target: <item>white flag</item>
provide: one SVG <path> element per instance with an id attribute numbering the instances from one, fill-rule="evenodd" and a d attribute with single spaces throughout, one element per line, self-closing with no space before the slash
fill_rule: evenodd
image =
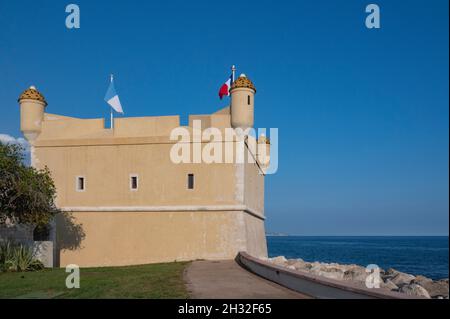
<path id="1" fill-rule="evenodd" d="M 119 97 L 115 90 L 114 85 L 112 79 L 104 99 L 116 112 L 124 114 L 122 113 L 124 113 L 121 105 Z"/>

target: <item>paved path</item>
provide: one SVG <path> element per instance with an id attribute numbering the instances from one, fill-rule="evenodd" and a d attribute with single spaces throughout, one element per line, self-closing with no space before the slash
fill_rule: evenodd
<path id="1" fill-rule="evenodd" d="M 227 260 L 223 261 L 194 261 L 185 269 L 184 278 L 191 298 L 224 299 L 232 298 L 241 299 L 302 299 L 307 297 L 301 294 L 283 287 L 277 284 L 262 278 L 244 269 L 233 260 Z"/>

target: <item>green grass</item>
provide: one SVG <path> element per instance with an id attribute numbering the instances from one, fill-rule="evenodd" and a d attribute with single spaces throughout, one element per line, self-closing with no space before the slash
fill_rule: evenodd
<path id="1" fill-rule="evenodd" d="M 80 268 L 80 288 L 68 289 L 65 285 L 66 276 L 70 274 L 65 272 L 65 268 L 49 269 L 33 272 L 0 273 L 0 298 L 189 298 L 181 275 L 188 263 L 176 262 L 170 263 L 120 267 Z"/>

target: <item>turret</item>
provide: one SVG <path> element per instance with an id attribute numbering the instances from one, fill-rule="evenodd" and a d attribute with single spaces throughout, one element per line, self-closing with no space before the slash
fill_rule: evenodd
<path id="1" fill-rule="evenodd" d="M 252 128 L 254 124 L 254 96 L 256 92 L 256 89 L 251 80 L 247 78 L 243 73 L 234 82 L 231 86 L 230 92 L 231 96 L 231 124 L 233 128 L 241 128 L 243 129 Z"/>
<path id="2" fill-rule="evenodd" d="M 47 105 L 47 103 L 43 95 L 33 86 L 25 90 L 20 96 L 18 100 L 20 106 L 21 126 L 21 130 L 26 139 L 31 143 L 37 138 L 41 131 L 42 122 L 44 117 L 44 110 Z"/>

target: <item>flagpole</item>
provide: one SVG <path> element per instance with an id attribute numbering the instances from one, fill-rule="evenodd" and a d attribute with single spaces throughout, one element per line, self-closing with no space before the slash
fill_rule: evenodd
<path id="1" fill-rule="evenodd" d="M 114 128 L 114 121 L 113 110 L 111 106 L 110 107 L 110 129 L 113 130 Z M 113 81 L 113 74 L 110 74 L 110 83 L 114 82 Z"/>
<path id="2" fill-rule="evenodd" d="M 232 71 L 232 77 L 230 86 L 234 83 L 235 79 L 235 73 L 236 69 L 235 65 L 232 65 L 231 69 Z M 230 109 L 232 108 L 231 101 L 231 95 L 229 92 L 230 104 Z M 232 87 L 228 88 L 231 89 L 231 88 Z"/>
<path id="3" fill-rule="evenodd" d="M 232 71 L 232 84 L 235 80 L 235 73 L 236 69 L 235 65 L 232 65 L 231 69 Z"/>

